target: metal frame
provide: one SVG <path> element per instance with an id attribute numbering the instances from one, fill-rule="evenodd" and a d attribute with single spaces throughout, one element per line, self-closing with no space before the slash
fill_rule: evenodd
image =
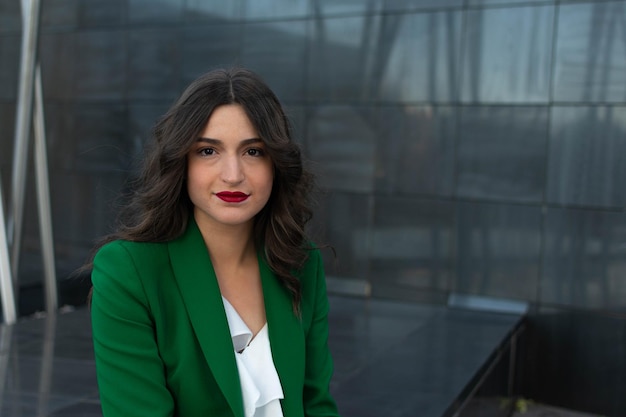
<path id="1" fill-rule="evenodd" d="M 46 312 L 51 313 L 55 312 L 58 306 L 58 300 L 54 253 L 49 186 L 41 69 L 37 61 L 37 49 L 40 14 L 40 0 L 21 0 L 22 12 L 22 36 L 19 85 L 18 91 L 14 145 L 11 198 L 6 231 L 3 211 L 0 217 L 0 288 L 5 322 L 10 324 L 16 321 L 15 300 L 19 289 L 18 280 L 28 159 L 31 125 L 34 129 L 34 153 L 36 177 L 38 212 L 42 255 L 43 259 Z M 11 251 L 9 260 L 9 246 Z M 2 195 L 0 187 L 0 200 Z"/>
<path id="2" fill-rule="evenodd" d="M 56 271 L 54 255 L 54 243 L 53 238 L 49 184 L 48 166 L 45 131 L 45 125 L 41 68 L 37 64 L 35 75 L 35 101 L 34 112 L 35 160 L 38 212 L 40 231 L 40 238 L 44 275 L 45 301 L 46 311 L 50 313 L 57 310 L 58 305 L 58 297 Z"/>
<path id="3" fill-rule="evenodd" d="M 3 204 L 2 184 L 0 178 L 0 292 L 4 321 L 5 323 L 10 324 L 15 323 L 17 314 L 16 313 L 15 299 L 13 287 L 13 282 L 11 278 L 11 273 L 9 251 L 6 236 L 5 220 Z M 0 349 L 0 355 L 2 352 Z M 1 337 L 0 342 L 2 342 Z"/>

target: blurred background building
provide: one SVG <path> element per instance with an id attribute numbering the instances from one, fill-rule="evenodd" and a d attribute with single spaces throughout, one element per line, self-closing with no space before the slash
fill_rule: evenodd
<path id="1" fill-rule="evenodd" d="M 61 304 L 84 304 L 89 278 L 72 273 L 86 260 L 96 239 L 111 230 L 119 195 L 133 174 L 152 125 L 191 80 L 205 71 L 219 66 L 242 65 L 261 73 L 283 101 L 321 188 L 312 231 L 318 241 L 333 245 L 337 254 L 326 258 L 331 291 L 419 303 L 446 303 L 451 295 L 474 296 L 529 305 L 527 337 L 521 370 L 524 396 L 551 404 L 614 416 L 626 416 L 626 33 L 626 1 L 456 0 L 42 0 L 39 53 L 43 75 L 53 223 Z M 10 187 L 21 34 L 20 6 L 18 0 L 0 0 L 0 170 L 5 197 Z M 33 178 L 30 174 L 20 271 L 20 313 L 26 315 L 43 308 L 42 269 Z"/>

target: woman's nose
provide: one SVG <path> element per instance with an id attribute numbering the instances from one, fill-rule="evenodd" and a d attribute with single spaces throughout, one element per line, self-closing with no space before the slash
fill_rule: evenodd
<path id="1" fill-rule="evenodd" d="M 243 180 L 244 176 L 243 170 L 241 165 L 241 161 L 236 157 L 228 156 L 230 157 L 225 158 L 222 169 L 222 181 L 233 184 L 241 182 Z"/>

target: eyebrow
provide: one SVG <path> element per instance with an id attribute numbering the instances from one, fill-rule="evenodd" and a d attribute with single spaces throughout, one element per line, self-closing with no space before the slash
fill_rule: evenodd
<path id="1" fill-rule="evenodd" d="M 221 140 L 212 138 L 200 137 L 197 140 L 197 142 L 202 142 L 215 145 L 219 145 L 223 143 Z M 256 143 L 263 142 L 260 138 L 248 138 L 250 139 L 245 139 L 240 142 L 240 145 L 243 146 Z"/>

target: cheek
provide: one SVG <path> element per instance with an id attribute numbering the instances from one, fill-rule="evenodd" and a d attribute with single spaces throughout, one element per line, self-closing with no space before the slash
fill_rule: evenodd
<path id="1" fill-rule="evenodd" d="M 192 197 L 196 194 L 202 183 L 201 179 L 202 177 L 196 168 L 195 170 L 193 165 L 189 165 L 187 172 L 186 182 L 187 190 L 188 194 Z"/>
<path id="2" fill-rule="evenodd" d="M 269 167 L 266 173 L 265 179 L 266 187 L 268 191 L 270 195 L 272 190 L 273 189 L 274 179 L 274 172 L 273 167 Z"/>

